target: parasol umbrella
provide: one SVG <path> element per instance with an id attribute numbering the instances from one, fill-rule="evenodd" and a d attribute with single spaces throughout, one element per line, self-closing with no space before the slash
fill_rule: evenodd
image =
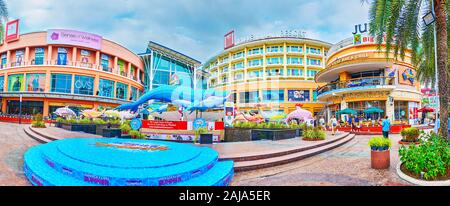
<path id="1" fill-rule="evenodd" d="M 418 112 L 434 112 L 435 110 L 436 109 L 426 106 L 418 110 Z"/>
<path id="2" fill-rule="evenodd" d="M 370 107 L 372 108 L 369 108 L 365 110 L 364 111 L 365 114 L 370 114 L 379 113 L 383 113 L 384 111 L 384 110 L 374 107 Z"/>
<path id="3" fill-rule="evenodd" d="M 311 119 L 313 119 L 312 114 L 310 111 L 302 109 L 299 106 L 298 108 L 289 114 L 286 118 L 286 122 L 289 123 L 291 120 L 296 119 L 305 121 Z"/>
<path id="4" fill-rule="evenodd" d="M 358 112 L 354 110 L 349 108 L 346 108 L 346 109 L 338 111 L 336 114 L 338 115 L 347 114 L 356 115 L 357 113 Z"/>

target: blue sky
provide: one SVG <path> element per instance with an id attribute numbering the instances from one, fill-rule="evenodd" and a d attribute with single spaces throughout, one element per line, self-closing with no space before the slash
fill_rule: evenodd
<path id="1" fill-rule="evenodd" d="M 46 30 L 52 28 L 60 28 L 80 30 L 97 34 L 121 44 L 139 54 L 145 51 L 147 42 L 151 40 L 186 54 L 203 62 L 223 49 L 223 35 L 234 28 L 237 38 L 268 33 L 278 33 L 282 30 L 298 29 L 306 32 L 306 37 L 334 43 L 351 36 L 355 24 L 367 22 L 369 4 L 362 5 L 360 0 L 6 0 L 8 5 L 11 19 L 21 18 L 21 33 Z"/>

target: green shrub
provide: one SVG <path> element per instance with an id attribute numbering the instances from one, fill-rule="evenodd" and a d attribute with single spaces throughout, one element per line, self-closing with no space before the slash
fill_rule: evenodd
<path id="1" fill-rule="evenodd" d="M 317 128 L 313 130 L 314 132 L 314 138 L 317 139 L 324 140 L 326 137 L 326 133 L 320 129 L 318 128 Z"/>
<path id="2" fill-rule="evenodd" d="M 89 119 L 85 118 L 82 119 L 77 122 L 80 124 L 90 124 L 93 122 Z"/>
<path id="3" fill-rule="evenodd" d="M 37 114 L 33 116 L 32 120 L 38 122 L 42 122 L 43 120 L 43 115 L 41 114 Z"/>
<path id="4" fill-rule="evenodd" d="M 76 124 L 79 122 L 75 119 L 68 119 L 66 122 L 66 123 L 71 124 Z"/>
<path id="5" fill-rule="evenodd" d="M 372 149 L 373 150 L 384 150 L 389 149 L 392 145 L 392 143 L 390 139 L 389 138 L 379 137 L 375 137 L 370 139 L 368 144 Z"/>
<path id="6" fill-rule="evenodd" d="M 108 123 L 111 123 L 113 125 L 121 125 L 121 121 L 118 119 L 113 119 L 108 121 L 110 122 Z"/>
<path id="7" fill-rule="evenodd" d="M 131 130 L 130 132 L 129 130 L 129 135 L 134 138 L 136 138 L 140 137 L 140 132 L 136 130 Z"/>
<path id="8" fill-rule="evenodd" d="M 401 134 L 401 136 L 404 138 L 402 139 L 410 142 L 414 142 L 418 141 L 418 139 L 420 135 L 420 130 L 418 128 L 412 127 L 410 128 L 406 128 L 402 129 Z"/>
<path id="9" fill-rule="evenodd" d="M 109 122 L 102 120 L 104 119 L 102 119 L 97 118 L 93 120 L 93 123 L 97 125 L 104 125 L 108 123 Z"/>
<path id="10" fill-rule="evenodd" d="M 59 117 L 57 119 L 56 117 L 56 121 L 59 123 L 62 123 L 66 121 L 64 118 Z"/>
<path id="11" fill-rule="evenodd" d="M 414 145 L 407 147 L 402 146 L 399 151 L 400 160 L 404 165 L 407 170 L 415 174 L 419 174 L 424 171 L 424 178 L 428 180 L 435 179 L 440 175 L 446 175 L 446 173 L 450 168 L 450 148 L 447 143 L 445 139 L 436 134 L 432 133 L 424 136 L 426 136 L 419 146 Z"/>
<path id="12" fill-rule="evenodd" d="M 46 128 L 44 127 L 46 127 L 45 122 L 41 121 L 32 121 L 32 127 Z"/>
<path id="13" fill-rule="evenodd" d="M 131 130 L 131 126 L 127 124 L 122 124 L 120 127 L 120 128 L 123 134 L 124 133 L 129 133 Z"/>

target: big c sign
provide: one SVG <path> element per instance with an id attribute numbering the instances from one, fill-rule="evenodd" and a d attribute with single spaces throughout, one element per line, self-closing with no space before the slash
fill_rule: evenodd
<path id="1" fill-rule="evenodd" d="M 55 29 L 51 29 L 47 31 L 47 43 L 50 44 L 60 44 L 78 46 L 90 48 L 98 50 L 102 50 L 102 37 L 94 34 L 83 32 L 71 30 Z"/>

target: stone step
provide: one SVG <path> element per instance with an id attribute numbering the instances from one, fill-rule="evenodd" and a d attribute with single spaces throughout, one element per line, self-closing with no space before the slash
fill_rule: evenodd
<path id="1" fill-rule="evenodd" d="M 53 136 L 45 133 L 41 131 L 43 129 L 38 128 L 34 128 L 30 126 L 29 128 L 35 133 L 43 137 L 52 141 L 53 141 L 61 139 L 58 137 Z"/>
<path id="2" fill-rule="evenodd" d="M 296 161 L 322 153 L 331 150 L 340 146 L 354 139 L 355 135 L 351 134 L 337 141 L 330 144 L 326 144 L 325 146 L 317 147 L 316 148 L 303 151 L 286 155 L 269 158 L 247 161 L 235 162 L 234 167 L 235 172 L 238 172 L 258 169 L 276 166 Z"/>
<path id="3" fill-rule="evenodd" d="M 32 128 L 27 126 L 25 128 L 24 126 L 24 131 L 28 136 L 37 141 L 40 143 L 44 144 L 49 142 L 54 141 L 46 138 L 47 137 L 41 136 L 41 135 L 37 133 L 30 129 Z"/>
<path id="4" fill-rule="evenodd" d="M 264 152 L 250 154 L 246 154 L 239 156 L 220 156 L 219 159 L 222 160 L 233 160 L 234 162 L 238 162 L 251 161 L 265 159 L 283 156 L 298 153 L 300 152 L 309 150 L 320 147 L 330 144 L 334 143 L 347 137 L 351 134 L 349 133 L 344 133 L 337 135 L 339 136 L 332 140 L 325 140 L 317 144 L 311 145 L 303 145 L 292 149 L 275 151 L 270 153 Z"/>

